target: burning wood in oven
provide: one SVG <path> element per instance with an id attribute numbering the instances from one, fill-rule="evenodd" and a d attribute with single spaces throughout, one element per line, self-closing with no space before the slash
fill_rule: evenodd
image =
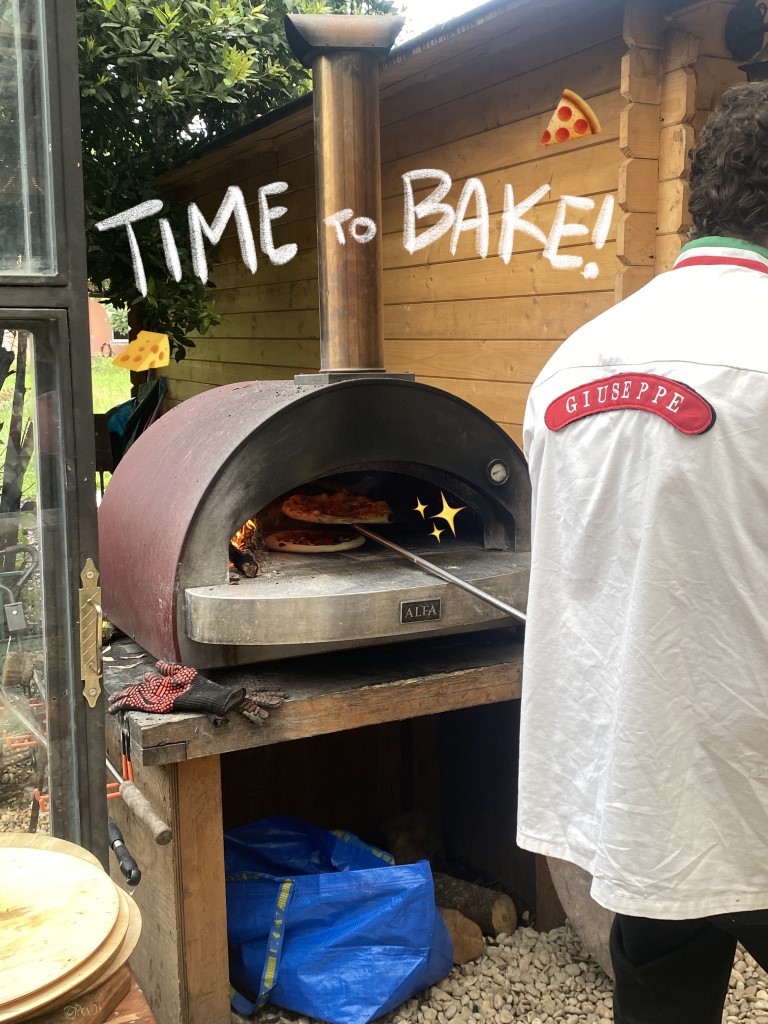
<path id="1" fill-rule="evenodd" d="M 251 518 L 234 534 L 229 543 L 229 568 L 250 578 L 255 577 L 261 568 L 265 553 L 264 544 L 258 520 Z"/>

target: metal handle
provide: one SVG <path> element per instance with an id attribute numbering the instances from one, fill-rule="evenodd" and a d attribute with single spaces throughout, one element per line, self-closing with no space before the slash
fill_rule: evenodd
<path id="1" fill-rule="evenodd" d="M 101 691 L 102 661 L 102 629 L 103 615 L 101 605 L 101 591 L 98 585 L 99 574 L 91 558 L 87 558 L 81 573 L 82 586 L 79 592 L 81 677 L 84 684 L 83 695 L 91 708 L 95 707 Z"/>
<path id="2" fill-rule="evenodd" d="M 453 584 L 508 615 L 516 618 L 523 622 L 527 622 L 527 615 L 503 601 L 495 597 L 423 558 L 411 552 L 397 544 L 355 523 L 354 528 L 362 535 L 394 551 L 426 571 L 448 582 Z"/>
<path id="3" fill-rule="evenodd" d="M 16 585 L 16 593 L 20 594 L 22 587 L 37 567 L 39 563 L 39 555 L 37 549 L 30 545 L 22 545 L 12 545 L 0 551 L 0 556 L 22 553 L 28 558 L 28 562 Z"/>
<path id="4" fill-rule="evenodd" d="M 106 764 L 108 770 L 120 784 L 120 795 L 126 805 L 146 827 L 158 845 L 165 845 L 172 840 L 172 831 L 169 825 L 161 818 L 138 788 L 134 782 L 124 780 L 107 757 Z"/>
<path id="5" fill-rule="evenodd" d="M 141 872 L 134 858 L 125 844 L 121 831 L 112 818 L 108 818 L 108 834 L 109 844 L 116 856 L 120 869 L 130 887 L 136 887 L 141 879 Z"/>

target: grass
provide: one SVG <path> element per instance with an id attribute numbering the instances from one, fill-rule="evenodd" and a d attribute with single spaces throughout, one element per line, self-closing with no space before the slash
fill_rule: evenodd
<path id="1" fill-rule="evenodd" d="M 94 412 L 103 413 L 130 398 L 130 373 L 126 368 L 114 366 L 110 358 L 98 356 L 92 360 L 92 387 Z M 0 483 L 2 477 L 7 439 L 11 416 L 15 377 L 12 371 L 0 391 Z M 23 498 L 35 498 L 37 489 L 35 457 L 33 455 L 24 477 Z M 24 421 L 28 422 L 32 409 L 32 379 L 28 368 L 27 385 L 24 406 Z"/>
<path id="2" fill-rule="evenodd" d="M 92 375 L 93 409 L 94 413 L 103 413 L 130 398 L 130 373 L 128 369 L 113 365 L 111 358 L 98 356 L 92 360 Z"/>

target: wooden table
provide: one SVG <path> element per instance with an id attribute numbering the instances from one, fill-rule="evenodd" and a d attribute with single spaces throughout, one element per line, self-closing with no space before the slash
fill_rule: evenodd
<path id="1" fill-rule="evenodd" d="M 230 1024 L 223 844 L 221 761 L 228 753 L 367 726 L 518 699 L 521 691 L 522 647 L 517 630 L 511 629 L 373 648 L 208 673 L 217 682 L 285 689 L 288 698 L 260 728 L 234 713 L 224 725 L 214 726 L 206 716 L 186 714 L 149 715 L 131 711 L 125 718 L 130 737 L 136 784 L 173 829 L 173 842 L 158 847 L 120 801 L 110 801 L 110 815 L 117 821 L 142 870 L 142 881 L 134 893 L 144 920 L 142 939 L 130 963 L 159 1024 Z M 140 678 L 154 663 L 136 644 L 125 641 L 113 645 L 105 660 L 105 687 L 112 692 Z M 107 715 L 107 745 L 113 764 L 120 764 L 120 732 L 117 718 Z"/>

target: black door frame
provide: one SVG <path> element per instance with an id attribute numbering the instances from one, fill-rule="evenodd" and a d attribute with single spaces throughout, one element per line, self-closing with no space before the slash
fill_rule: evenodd
<path id="1" fill-rule="evenodd" d="M 50 122 L 56 273 L 51 276 L 0 275 L 0 320 L 5 326 L 10 320 L 28 329 L 44 324 L 57 340 L 55 356 L 59 394 L 64 481 L 63 526 L 68 556 L 60 571 L 66 574 L 69 605 L 68 677 L 51 681 L 57 701 L 68 701 L 71 757 L 59 767 L 59 774 L 67 768 L 75 814 L 61 814 L 59 823 L 52 821 L 56 834 L 87 847 L 107 863 L 105 772 L 104 697 L 91 709 L 82 695 L 79 618 L 80 573 L 88 557 L 98 564 L 95 465 L 88 310 L 85 221 L 82 177 L 76 6 L 74 0 L 43 0 Z M 59 786 L 68 781 L 59 777 Z"/>

